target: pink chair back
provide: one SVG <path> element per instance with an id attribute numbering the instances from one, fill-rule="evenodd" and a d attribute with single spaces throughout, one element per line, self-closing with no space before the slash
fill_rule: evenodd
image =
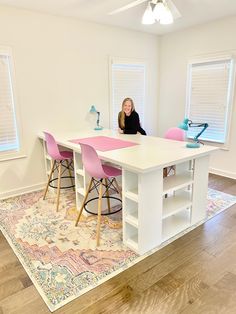
<path id="1" fill-rule="evenodd" d="M 108 177 L 104 171 L 101 161 L 98 156 L 96 151 L 92 146 L 85 144 L 80 143 L 82 156 L 82 161 L 85 169 L 89 174 L 92 177 L 99 178 L 99 179 Z"/>
<path id="2" fill-rule="evenodd" d="M 46 132 L 44 132 L 45 136 L 47 151 L 47 152 L 51 158 L 53 158 L 55 160 L 60 160 L 64 159 L 62 155 L 61 155 L 57 144 L 54 138 L 50 133 Z"/>
<path id="3" fill-rule="evenodd" d="M 184 141 L 185 139 L 185 131 L 182 129 L 175 127 L 168 129 L 164 136 L 164 138 L 169 139 L 180 141 Z"/>

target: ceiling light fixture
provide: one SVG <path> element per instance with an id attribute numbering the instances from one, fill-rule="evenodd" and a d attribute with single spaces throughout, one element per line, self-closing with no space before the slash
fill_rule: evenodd
<path id="1" fill-rule="evenodd" d="M 142 24 L 148 25 L 149 24 L 154 24 L 156 20 L 157 21 L 161 24 L 169 24 L 173 23 L 173 16 L 170 10 L 167 5 L 166 1 L 164 0 L 151 0 L 153 1 L 149 1 L 146 9 L 143 15 L 142 20 Z"/>

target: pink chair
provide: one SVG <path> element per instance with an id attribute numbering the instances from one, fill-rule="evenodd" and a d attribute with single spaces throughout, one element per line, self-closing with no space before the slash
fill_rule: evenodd
<path id="1" fill-rule="evenodd" d="M 113 214 L 121 209 L 111 212 L 110 203 L 110 198 L 115 198 L 110 196 L 109 195 L 109 189 L 111 188 L 121 195 L 120 196 L 122 199 L 121 191 L 117 182 L 116 177 L 121 175 L 121 170 L 114 167 L 102 164 L 98 156 L 96 150 L 92 146 L 85 144 L 80 143 L 82 156 L 82 161 L 85 170 L 91 177 L 90 181 L 83 200 L 75 225 L 77 226 L 81 216 L 87 200 L 88 196 L 90 192 L 99 188 L 98 197 L 93 198 L 86 203 L 98 199 L 98 209 L 97 214 L 98 218 L 97 223 L 97 237 L 96 235 L 97 246 L 99 245 L 100 239 L 100 230 L 102 210 L 102 199 L 105 198 L 107 199 L 108 210 L 109 214 Z M 103 194 L 103 187 L 105 187 L 105 191 Z M 90 212 L 87 210 L 90 213 L 95 214 Z"/>
<path id="2" fill-rule="evenodd" d="M 185 139 L 185 132 L 184 130 L 177 127 L 173 127 L 169 129 L 168 129 L 164 135 L 164 138 L 179 141 L 184 141 Z M 172 170 L 173 170 L 175 175 L 176 170 L 174 164 L 173 166 L 172 166 L 165 168 L 164 167 L 163 176 L 165 177 L 169 175 Z"/>
<path id="3" fill-rule="evenodd" d="M 56 210 L 58 211 L 59 206 L 60 190 L 64 188 L 69 188 L 74 187 L 73 176 L 72 177 L 73 165 L 73 153 L 70 151 L 60 151 L 56 142 L 54 138 L 50 133 L 46 132 L 44 132 L 45 136 L 46 146 L 48 155 L 52 158 L 52 163 L 50 172 L 48 180 L 44 193 L 43 199 L 45 199 L 48 189 L 49 186 L 53 188 L 55 188 L 55 186 L 51 185 L 52 182 L 56 180 L 58 181 L 57 188 L 57 197 Z M 61 184 L 61 179 L 65 179 L 63 178 L 70 178 L 71 180 L 71 186 L 66 186 L 62 187 Z M 55 175 L 56 169 L 58 172 L 58 177 L 52 179 L 53 174 Z M 69 176 L 64 176 L 64 174 L 67 169 L 69 173 Z M 64 168 L 62 172 L 62 167 L 64 167 Z"/>
<path id="4" fill-rule="evenodd" d="M 184 141 L 185 139 L 185 131 L 182 129 L 175 127 L 168 129 L 165 134 L 164 137 L 164 138 L 169 139 L 180 141 Z"/>

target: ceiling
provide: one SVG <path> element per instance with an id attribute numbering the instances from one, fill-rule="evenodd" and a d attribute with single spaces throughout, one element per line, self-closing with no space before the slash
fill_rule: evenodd
<path id="1" fill-rule="evenodd" d="M 173 25 L 159 25 L 159 23 L 152 25 L 142 25 L 141 22 L 142 15 L 148 3 L 146 2 L 128 10 L 114 15 L 108 15 L 108 13 L 134 1 L 135 0 L 0 0 L 0 5 L 6 5 L 62 16 L 72 17 L 108 25 L 116 26 L 134 30 L 146 32 L 160 35 L 165 33 L 172 32 L 193 26 L 205 23 L 228 16 L 236 15 L 236 0 L 172 0 L 180 13 L 181 17 L 175 20 Z"/>

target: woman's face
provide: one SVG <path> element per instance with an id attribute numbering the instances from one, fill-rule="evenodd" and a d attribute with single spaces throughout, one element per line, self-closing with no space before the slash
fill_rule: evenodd
<path id="1" fill-rule="evenodd" d="M 123 110 L 125 113 L 125 114 L 129 116 L 131 114 L 132 108 L 132 104 L 130 100 L 129 100 L 125 101 L 125 102 L 123 106 Z"/>

